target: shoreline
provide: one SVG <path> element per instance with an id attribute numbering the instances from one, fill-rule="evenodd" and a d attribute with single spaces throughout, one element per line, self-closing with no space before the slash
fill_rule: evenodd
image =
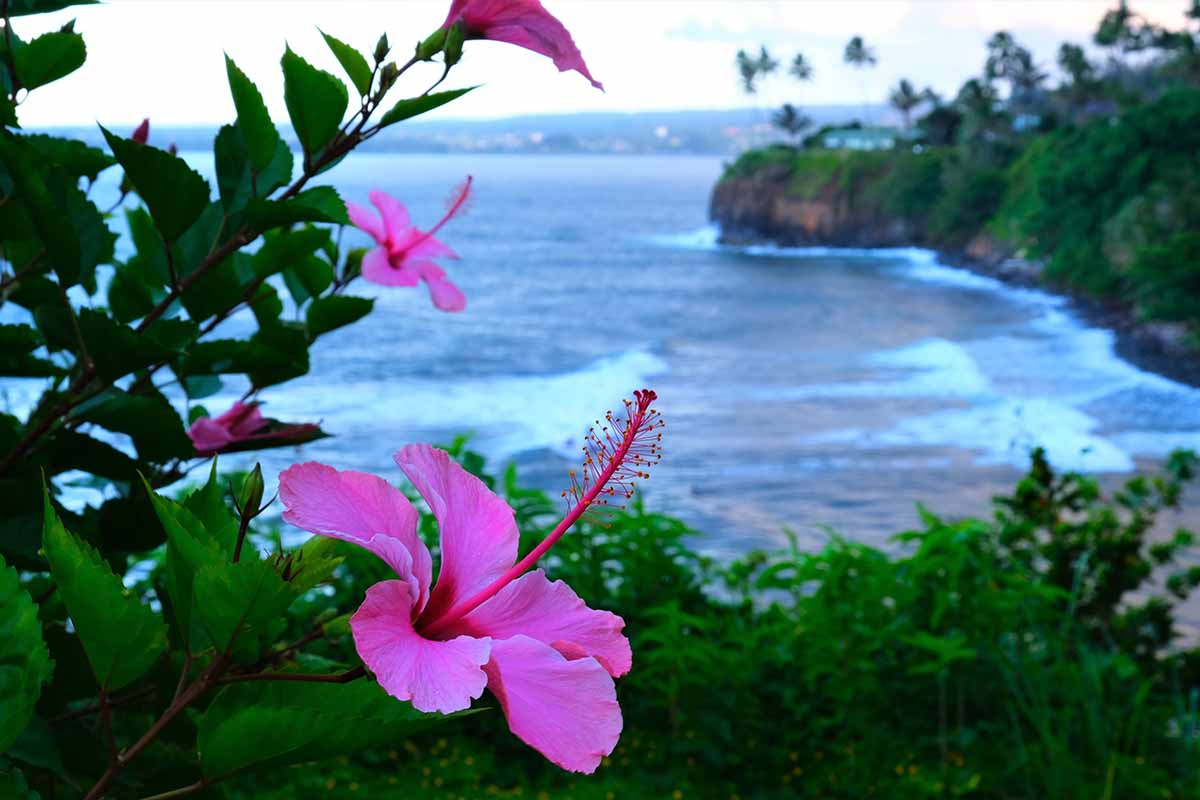
<path id="1" fill-rule="evenodd" d="M 1043 279 L 1041 263 L 1011 256 L 993 243 L 976 239 L 965 249 L 946 249 L 911 241 L 890 241 L 883 249 L 915 248 L 932 252 L 942 265 L 996 280 L 1010 287 L 1035 289 L 1065 300 L 1071 310 L 1089 325 L 1111 331 L 1115 334 L 1114 350 L 1119 357 L 1140 368 L 1185 385 L 1200 388 L 1200 350 L 1186 344 L 1186 333 L 1181 325 L 1138 320 L 1132 306 L 1111 302 L 1107 303 L 1090 296 L 1071 291 Z M 827 247 L 834 249 L 858 249 L 855 245 L 839 242 L 814 240 L 809 236 L 775 238 L 759 235 L 739 225 L 735 233 L 727 232 L 718 219 L 710 218 L 710 223 L 719 230 L 717 244 L 730 246 Z"/>

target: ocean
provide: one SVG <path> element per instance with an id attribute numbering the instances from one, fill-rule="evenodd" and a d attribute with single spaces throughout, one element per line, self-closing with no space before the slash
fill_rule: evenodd
<path id="1" fill-rule="evenodd" d="M 1137 469 L 1152 469 L 1174 447 L 1200 448 L 1200 391 L 1137 368 L 1115 355 L 1113 334 L 1087 325 L 1059 298 L 941 265 L 930 252 L 721 247 L 706 218 L 708 195 L 723 166 L 709 157 L 358 154 L 321 178 L 364 204 L 369 189 L 380 188 L 405 201 L 416 224 L 426 228 L 440 217 L 446 197 L 467 174 L 475 178 L 472 206 L 439 234 L 463 256 L 445 268 L 468 297 L 466 312 L 448 315 L 433 308 L 424 289 L 392 289 L 358 282 L 353 292 L 378 298 L 374 315 L 322 339 L 313 349 L 310 375 L 264 392 L 265 414 L 289 421 L 319 421 L 334 437 L 297 448 L 260 454 L 270 476 L 295 461 L 313 459 L 402 481 L 390 453 L 410 441 L 446 442 L 461 433 L 498 468 L 513 460 L 527 482 L 556 492 L 565 486 L 587 425 L 637 388 L 653 387 L 667 423 L 664 461 L 644 486 L 648 507 L 680 517 L 705 533 L 695 545 L 719 557 L 782 544 L 789 529 L 808 547 L 817 547 L 833 532 L 877 544 L 918 523 L 917 501 L 944 516 L 987 515 L 989 497 L 1012 488 L 1033 446 L 1043 446 L 1058 467 L 1095 473 L 1111 488 Z M 223 394 L 202 401 L 214 413 L 223 412 L 245 387 L 230 382 Z M 1172 523 L 1200 525 L 1200 502 L 1192 501 Z M 7 395 L 18 407 L 34 386 L 9 381 Z M 212 174 L 211 155 L 185 154 L 203 173 Z M 231 334 L 253 326 L 244 314 L 228 323 Z M 343 245 L 366 245 L 366 237 L 347 229 Z"/>

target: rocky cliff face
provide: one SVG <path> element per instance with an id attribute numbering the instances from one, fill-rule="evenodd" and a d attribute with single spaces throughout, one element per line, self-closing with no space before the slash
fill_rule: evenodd
<path id="1" fill-rule="evenodd" d="M 769 241 L 788 246 L 816 245 L 856 247 L 912 246 L 919 238 L 904 221 L 885 214 L 877 205 L 832 185 L 802 196 L 793 191 L 791 172 L 784 167 L 763 169 L 749 176 L 724 178 L 715 188 L 710 203 L 709 217 L 722 229 L 722 241 L 733 244 Z"/>

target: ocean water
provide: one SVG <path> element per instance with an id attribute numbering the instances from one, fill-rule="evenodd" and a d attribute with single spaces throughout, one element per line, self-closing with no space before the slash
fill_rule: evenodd
<path id="1" fill-rule="evenodd" d="M 654 387 L 667 422 L 665 459 L 645 487 L 650 507 L 682 517 L 706 533 L 696 545 L 718 556 L 778 545 L 789 528 L 808 546 L 819 546 L 830 530 L 875 543 L 917 523 L 916 500 L 947 516 L 987 513 L 988 498 L 1011 488 L 1033 446 L 1043 446 L 1059 467 L 1096 473 L 1111 487 L 1135 469 L 1152 468 L 1172 447 L 1200 447 L 1200 391 L 1139 369 L 1115 356 L 1113 334 L 1085 325 L 1062 300 L 941 265 L 928 251 L 720 246 L 706 218 L 709 191 L 722 170 L 718 159 L 696 157 L 417 155 L 362 154 L 322 177 L 359 202 L 375 187 L 403 199 L 418 225 L 431 225 L 457 182 L 470 173 L 476 181 L 472 207 L 440 234 L 463 258 L 445 266 L 469 299 L 464 314 L 434 310 L 423 289 L 392 289 L 360 283 L 354 291 L 377 298 L 376 314 L 317 343 L 309 376 L 263 393 L 268 415 L 291 421 L 320 421 L 335 438 L 262 455 L 269 474 L 308 458 L 402 479 L 389 454 L 409 441 L 445 442 L 462 432 L 498 466 L 514 460 L 528 481 L 556 492 L 564 486 L 587 424 L 636 388 Z M 231 382 L 224 394 L 202 401 L 216 414 L 244 388 Z M 1200 505 L 1193 501 L 1173 522 L 1200 526 Z M 9 384 L 9 403 L 19 405 L 35 386 Z M 251 326 L 245 314 L 229 322 L 229 333 Z M 193 155 L 197 168 L 211 173 L 211 158 Z M 367 244 L 357 232 L 347 230 L 344 244 Z"/>

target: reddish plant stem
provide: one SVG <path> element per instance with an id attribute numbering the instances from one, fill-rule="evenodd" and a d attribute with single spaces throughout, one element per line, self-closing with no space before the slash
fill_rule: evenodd
<path id="1" fill-rule="evenodd" d="M 364 667 L 359 666 L 342 673 L 330 674 L 284 673 L 271 672 L 236 675 L 230 675 L 219 679 L 215 682 L 220 685 L 243 682 L 271 681 L 329 683 L 344 684 L 365 676 L 366 672 Z"/>

